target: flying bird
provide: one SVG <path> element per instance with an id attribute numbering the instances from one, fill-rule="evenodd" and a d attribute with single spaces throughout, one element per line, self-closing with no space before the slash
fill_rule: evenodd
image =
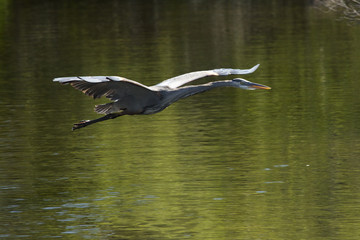
<path id="1" fill-rule="evenodd" d="M 119 117 L 119 116 L 128 115 L 154 114 L 163 110 L 171 104 L 181 99 L 219 87 L 234 87 L 247 90 L 264 89 L 271 89 L 270 87 L 245 80 L 246 79 L 237 78 L 230 80 L 215 81 L 200 85 L 195 85 L 181 86 L 197 79 L 209 76 L 220 76 L 244 74 L 248 74 L 253 72 L 258 68 L 258 64 L 249 69 L 237 69 L 225 68 L 201 71 L 191 72 L 168 79 L 153 86 L 147 86 L 132 80 L 117 76 L 86 76 L 62 77 L 53 79 L 54 82 L 59 82 L 63 84 L 69 84 L 73 87 L 94 98 L 99 98 L 104 96 L 113 101 L 105 104 L 96 105 L 94 111 L 100 114 L 105 114 L 105 116 L 92 120 L 84 120 L 74 124 L 72 131 L 98 122 Z"/>

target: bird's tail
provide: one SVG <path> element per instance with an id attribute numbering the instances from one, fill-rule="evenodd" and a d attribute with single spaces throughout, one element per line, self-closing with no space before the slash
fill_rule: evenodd
<path id="1" fill-rule="evenodd" d="M 104 104 L 96 105 L 94 109 L 95 112 L 101 114 L 109 114 L 118 112 L 122 112 L 122 109 L 118 109 L 118 106 L 114 104 L 116 103 L 114 102 Z"/>
<path id="2" fill-rule="evenodd" d="M 112 105 L 112 103 L 108 103 L 104 104 L 96 105 L 94 109 L 95 112 L 101 114 L 108 114 L 106 113 L 110 112 Z"/>

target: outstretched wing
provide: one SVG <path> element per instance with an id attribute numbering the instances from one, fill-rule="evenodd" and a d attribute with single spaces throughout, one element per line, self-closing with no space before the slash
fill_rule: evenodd
<path id="1" fill-rule="evenodd" d="M 139 83 L 122 77 L 114 76 L 87 76 L 83 77 L 66 77 L 56 78 L 52 81 L 59 82 L 63 84 L 69 84 L 75 88 L 81 91 L 87 95 L 95 98 L 99 98 L 105 96 L 111 100 L 124 101 L 128 105 L 133 104 L 139 106 L 150 106 L 156 104 L 159 100 L 159 95 L 155 92 L 151 90 L 146 86 Z M 133 103 L 129 102 L 132 101 Z"/>
<path id="2" fill-rule="evenodd" d="M 156 86 L 174 88 L 176 88 L 194 80 L 205 77 L 210 76 L 223 76 L 227 75 L 244 74 L 249 74 L 253 72 L 258 68 L 260 64 L 258 64 L 253 67 L 249 69 L 238 69 L 224 68 L 211 70 L 192 72 L 177 76 L 166 80 L 154 86 Z"/>

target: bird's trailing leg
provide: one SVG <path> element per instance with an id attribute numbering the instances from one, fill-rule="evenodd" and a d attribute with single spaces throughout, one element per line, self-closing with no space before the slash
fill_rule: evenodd
<path id="1" fill-rule="evenodd" d="M 72 129 L 73 131 L 77 129 L 82 128 L 95 123 L 103 121 L 110 119 L 113 119 L 123 115 L 124 114 L 118 113 L 111 113 L 99 118 L 92 120 L 85 120 L 78 122 L 80 123 L 75 123 Z"/>

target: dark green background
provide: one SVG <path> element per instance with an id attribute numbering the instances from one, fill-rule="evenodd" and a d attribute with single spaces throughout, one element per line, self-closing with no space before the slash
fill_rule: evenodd
<path id="1" fill-rule="evenodd" d="M 5 0 L 0 3 L 0 238 L 9 239 L 217 239 L 360 239 L 360 223 L 360 27 L 358 23 L 344 19 L 338 14 L 323 10 L 309 1 L 214 1 L 17 1 Z M 54 77 L 88 75 L 119 75 L 150 85 L 186 72 L 224 67 L 248 68 L 258 63 L 262 64 L 255 73 L 242 77 L 273 87 L 270 91 L 245 91 L 233 88 L 217 89 L 179 101 L 159 114 L 146 116 L 127 116 L 93 125 L 75 132 L 70 131 L 73 122 L 99 117 L 93 111 L 93 105 L 108 101 L 104 99 L 94 101 L 68 86 L 51 82 Z M 206 78 L 199 83 L 227 78 Z"/>

